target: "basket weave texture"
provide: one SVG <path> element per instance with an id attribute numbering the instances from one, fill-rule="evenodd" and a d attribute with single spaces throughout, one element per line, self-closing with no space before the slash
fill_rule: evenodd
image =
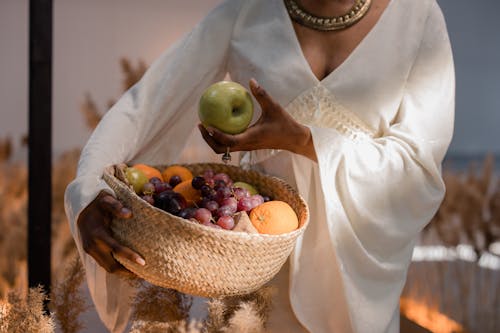
<path id="1" fill-rule="evenodd" d="M 114 219 L 110 225 L 116 239 L 141 255 L 147 261 L 144 267 L 117 255 L 116 259 L 128 269 L 149 282 L 162 287 L 174 289 L 184 293 L 206 297 L 218 297 L 247 294 L 257 290 L 276 275 L 292 251 L 297 238 L 305 231 L 309 218 L 307 205 L 297 192 L 281 179 L 264 175 L 258 172 L 224 164 L 200 164 L 184 164 L 195 176 L 207 169 L 226 173 L 235 181 L 243 181 L 254 185 L 260 193 L 289 203 L 299 218 L 299 228 L 289 233 L 278 235 L 252 234 L 216 229 L 183 219 L 151 206 L 134 193 L 127 185 L 114 175 L 118 173 L 118 167 L 111 167 L 105 170 L 103 178 L 114 191 L 118 199 L 133 211 L 133 217 L 129 219 Z M 164 165 L 157 168 L 162 170 Z"/>

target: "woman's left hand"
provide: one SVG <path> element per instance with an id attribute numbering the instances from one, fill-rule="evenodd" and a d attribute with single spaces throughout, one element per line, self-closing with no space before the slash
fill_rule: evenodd
<path id="1" fill-rule="evenodd" d="M 253 79 L 250 82 L 250 89 L 252 93 L 261 107 L 262 113 L 258 121 L 242 133 L 234 135 L 224 133 L 214 128 L 210 127 L 205 128 L 203 125 L 199 124 L 199 129 L 204 139 L 215 152 L 219 154 L 225 153 L 228 147 L 230 152 L 237 151 L 250 151 L 260 149 L 280 149 L 303 155 L 315 161 L 317 160 L 312 140 L 312 136 L 309 128 L 297 122 Z"/>

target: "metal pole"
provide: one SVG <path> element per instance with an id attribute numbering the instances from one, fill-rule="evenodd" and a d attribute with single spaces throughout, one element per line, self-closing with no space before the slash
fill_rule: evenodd
<path id="1" fill-rule="evenodd" d="M 50 293 L 51 277 L 51 209 L 52 205 L 51 194 L 52 125 L 52 118 L 51 114 L 52 100 L 52 0 L 30 0 L 29 5 L 29 149 L 28 157 L 29 161 L 29 169 L 28 184 L 29 188 L 28 209 L 28 279 L 30 287 L 42 285 L 46 292 Z"/>

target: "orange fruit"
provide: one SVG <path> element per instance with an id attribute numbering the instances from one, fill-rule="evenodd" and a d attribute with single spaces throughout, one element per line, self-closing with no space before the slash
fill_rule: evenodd
<path id="1" fill-rule="evenodd" d="M 201 199 L 201 195 L 200 191 L 193 188 L 191 184 L 192 180 L 190 179 L 188 180 L 182 181 L 182 182 L 176 185 L 173 189 L 173 191 L 181 194 L 186 200 L 188 204 L 188 205 L 192 205 L 197 202 Z"/>
<path id="2" fill-rule="evenodd" d="M 163 178 L 161 172 L 157 169 L 153 167 L 143 164 L 137 164 L 133 166 L 133 167 L 142 171 L 146 176 L 149 179 L 156 177 L 163 181 Z"/>
<path id="3" fill-rule="evenodd" d="M 193 174 L 187 168 L 177 165 L 172 165 L 163 170 L 162 174 L 164 182 L 169 182 L 169 181 L 171 177 L 176 175 L 180 177 L 182 181 L 190 180 L 193 178 Z"/>
<path id="4" fill-rule="evenodd" d="M 275 200 L 266 202 L 252 209 L 250 213 L 250 220 L 259 233 L 276 235 L 290 232 L 298 228 L 298 219 L 296 213 L 288 203 L 281 201 Z"/>

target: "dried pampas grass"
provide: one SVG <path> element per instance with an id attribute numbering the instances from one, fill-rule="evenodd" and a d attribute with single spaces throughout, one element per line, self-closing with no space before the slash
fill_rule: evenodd
<path id="1" fill-rule="evenodd" d="M 2 138 L 0 138 L 0 163 L 9 160 L 12 154 L 12 142 L 10 138 L 8 137 L 4 139 Z"/>
<path id="2" fill-rule="evenodd" d="M 80 292 L 80 288 L 85 278 L 85 272 L 77 254 L 70 263 L 65 272 L 64 278 L 53 287 L 52 296 L 51 307 L 55 313 L 55 317 L 63 333 L 75 333 L 86 327 L 79 320 L 80 314 L 86 311 L 90 306 L 86 304 L 86 300 Z"/>
<path id="3" fill-rule="evenodd" d="M 26 295 L 27 291 L 27 205 L 28 196 L 27 181 L 28 176 L 26 164 L 10 162 L 0 164 L 0 223 L 0 251 L 5 259 L 0 261 L 0 299 L 5 299 L 10 290 L 18 290 L 22 295 Z M 78 149 L 63 154 L 56 160 L 53 167 L 52 188 L 53 201 L 52 214 L 52 275 L 59 280 L 62 274 L 65 261 L 76 253 L 76 247 L 70 232 L 64 209 L 64 192 L 66 187 L 76 174 L 76 166 L 80 153 Z"/>
<path id="4" fill-rule="evenodd" d="M 488 252 L 492 243 L 500 241 L 500 183 L 495 176 L 495 163 L 493 155 L 486 155 L 479 172 L 476 163 L 470 164 L 466 172 L 461 173 L 448 170 L 444 172 L 443 178 L 446 185 L 446 192 L 443 202 L 432 220 L 425 229 L 426 232 L 435 231 L 440 241 L 449 246 L 455 246 L 465 242 L 472 245 L 478 257 L 483 252 Z"/>
<path id="5" fill-rule="evenodd" d="M 189 323 L 185 321 L 173 322 L 164 322 L 144 321 L 138 320 L 133 322 L 132 327 L 130 333 L 200 333 L 204 332 L 202 328 L 200 323 L 194 321 Z"/>
<path id="6" fill-rule="evenodd" d="M 27 236 L 27 199 L 28 195 L 27 186 L 27 170 L 25 165 L 17 163 L 0 163 L 0 231 L 0 251 L 4 259 L 0 261 L 0 299 L 5 299 L 9 291 L 15 289 L 19 291 L 24 295 L 27 293 L 27 250 L 26 246 Z"/>
<path id="7" fill-rule="evenodd" d="M 139 60 L 135 66 L 128 58 L 120 58 L 120 65 L 124 76 L 122 83 L 123 91 L 127 90 L 137 83 L 144 74 L 147 69 L 147 66 L 143 60 Z M 99 110 L 96 103 L 89 93 L 87 93 L 83 103 L 80 108 L 80 111 L 84 117 L 87 127 L 92 130 L 95 128 L 101 119 L 104 113 Z M 117 102 L 114 100 L 109 100 L 107 107 L 109 109 Z"/>
<path id="8" fill-rule="evenodd" d="M 269 287 L 265 287 L 252 294 L 241 296 L 207 300 L 208 312 L 207 316 L 203 322 L 199 322 L 190 318 L 190 311 L 193 301 L 192 297 L 173 290 L 154 286 L 144 282 L 132 303 L 133 310 L 132 321 L 132 333 L 146 332 L 151 333 L 161 332 L 176 333 L 257 333 L 264 332 L 266 324 L 272 304 L 272 298 L 276 289 Z"/>
<path id="9" fill-rule="evenodd" d="M 191 296 L 179 292 L 172 289 L 167 289 L 152 285 L 144 281 L 141 285 L 132 303 L 133 310 L 132 319 L 136 321 L 151 322 L 177 322 L 189 319 L 189 312 L 191 308 L 193 300 Z"/>
<path id="10" fill-rule="evenodd" d="M 124 78 L 122 82 L 122 86 L 124 91 L 128 90 L 130 88 L 141 79 L 147 69 L 147 65 L 143 60 L 139 60 L 135 66 L 131 62 L 128 58 L 121 58 L 120 61 L 121 68 L 124 75 Z"/>
<path id="11" fill-rule="evenodd" d="M 211 333 L 226 332 L 253 332 L 263 332 L 269 316 L 272 306 L 272 299 L 277 291 L 274 287 L 266 286 L 257 291 L 248 295 L 228 297 L 219 299 L 211 299 L 208 303 L 208 315 L 205 321 L 205 325 L 207 332 Z"/>
<path id="12" fill-rule="evenodd" d="M 9 302 L 4 301 L 0 301 L 0 333 L 3 333 L 8 332 L 9 322 L 8 317 L 10 310 L 11 306 Z"/>
<path id="13" fill-rule="evenodd" d="M 0 315 L 2 320 L 0 322 L 0 333 L 50 333 L 54 332 L 54 323 L 51 315 L 44 314 L 44 304 L 48 299 L 44 293 L 42 287 L 38 287 L 30 289 L 26 298 L 24 298 L 18 293 L 14 291 L 9 292 L 7 301 L 0 302 Z"/>
<path id="14" fill-rule="evenodd" d="M 265 323 L 264 319 L 261 315 L 258 310 L 260 305 L 255 301 L 241 303 L 238 308 L 229 319 L 227 326 L 222 329 L 222 332 L 229 333 L 259 333 L 264 332 Z"/>

